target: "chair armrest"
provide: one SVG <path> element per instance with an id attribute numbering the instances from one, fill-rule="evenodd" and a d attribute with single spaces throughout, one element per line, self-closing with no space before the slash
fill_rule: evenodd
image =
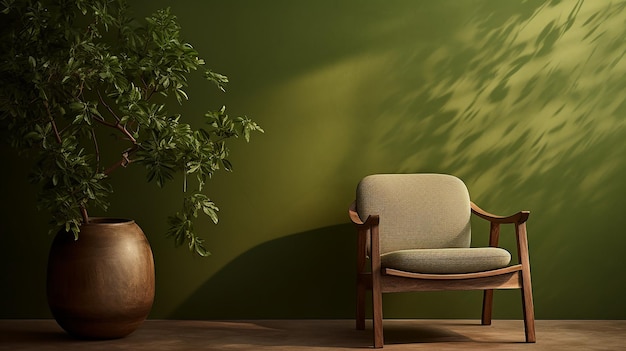
<path id="1" fill-rule="evenodd" d="M 512 223 L 521 224 L 527 221 L 530 213 L 529 211 L 521 211 L 509 216 L 500 216 L 492 214 L 482 209 L 477 205 L 471 201 L 471 211 L 479 217 L 484 219 L 493 223 Z"/>
<path id="2" fill-rule="evenodd" d="M 371 215 L 364 221 L 362 221 L 358 214 L 356 210 L 356 201 L 353 201 L 349 209 L 349 215 L 352 222 L 354 224 L 359 228 L 371 227 L 369 226 L 374 225 L 375 225 L 379 223 L 379 216 L 377 215 Z"/>
<path id="3" fill-rule="evenodd" d="M 360 275 L 359 279 L 363 279 L 362 274 L 366 274 L 366 261 L 369 256 L 370 258 L 370 272 L 380 271 L 380 263 L 379 224 L 379 215 L 371 215 L 364 221 L 362 221 L 356 210 L 356 201 L 354 201 L 349 208 L 349 215 L 357 230 L 357 270 Z"/>

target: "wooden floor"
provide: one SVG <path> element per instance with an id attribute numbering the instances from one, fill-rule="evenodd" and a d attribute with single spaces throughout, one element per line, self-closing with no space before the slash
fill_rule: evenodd
<path id="1" fill-rule="evenodd" d="M 0 350 L 68 350 L 148 350 L 153 351 L 172 350 L 340 350 L 369 349 L 371 344 L 371 322 L 365 331 L 354 330 L 354 322 L 349 320 L 269 320 L 247 321 L 187 321 L 153 320 L 146 321 L 136 332 L 123 339 L 104 341 L 81 341 L 70 338 L 51 320 L 0 320 Z M 522 321 L 509 321 L 495 320 L 492 326 L 481 326 L 477 320 L 386 320 L 384 324 L 385 350 L 619 350 L 626 350 L 626 321 L 555 321 L 537 320 L 537 344 L 525 344 Z"/>

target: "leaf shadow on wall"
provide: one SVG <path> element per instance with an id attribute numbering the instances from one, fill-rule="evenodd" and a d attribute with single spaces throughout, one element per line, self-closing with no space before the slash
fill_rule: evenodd
<path id="1" fill-rule="evenodd" d="M 567 206 L 567 192 L 580 189 L 582 185 L 599 188 L 614 175 L 615 168 L 610 160 L 618 158 L 622 149 L 618 140 L 623 137 L 626 100 L 626 64 L 623 59 L 626 48 L 622 39 L 626 34 L 623 25 L 625 4 L 612 4 L 579 0 L 543 2 L 531 11 L 523 12 L 513 6 L 494 7 L 492 2 L 469 11 L 466 22 L 459 24 L 454 32 L 440 42 L 428 45 L 407 45 L 388 66 L 394 68 L 388 74 L 398 79 L 397 89 L 391 89 L 382 101 L 387 110 L 373 122 L 372 144 L 390 152 L 399 171 L 412 172 L 428 169 L 454 173 L 464 179 L 481 198 L 481 203 L 501 204 L 500 196 L 523 194 L 524 198 L 536 201 L 545 196 L 547 190 L 560 192 L 550 196 L 559 202 L 551 204 L 550 212 L 556 215 Z M 580 159 L 601 149 L 590 164 L 580 164 Z M 557 178 L 560 186 L 547 189 L 540 184 Z M 592 199 L 600 205 L 602 197 L 597 195 Z M 596 165 L 602 169 L 588 171 Z M 493 189 L 506 189 L 506 194 Z"/>

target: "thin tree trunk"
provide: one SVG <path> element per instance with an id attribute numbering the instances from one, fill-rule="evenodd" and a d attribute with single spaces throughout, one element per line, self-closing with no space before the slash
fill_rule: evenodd
<path id="1" fill-rule="evenodd" d="M 82 217 L 83 223 L 84 224 L 88 224 L 89 222 L 89 217 L 86 208 L 83 206 L 81 206 L 80 209 Z"/>

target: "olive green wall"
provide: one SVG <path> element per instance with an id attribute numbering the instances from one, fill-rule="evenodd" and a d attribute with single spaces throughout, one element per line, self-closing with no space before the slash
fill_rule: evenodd
<path id="1" fill-rule="evenodd" d="M 407 1 L 343 0 L 190 1 L 134 0 L 135 12 L 142 16 L 157 8 L 170 6 L 183 24 L 185 38 L 204 54 L 209 66 L 231 78 L 228 94 L 215 94 L 202 82 L 189 90 L 190 100 L 181 110 L 192 119 L 203 115 L 204 108 L 226 105 L 233 114 L 247 114 L 265 127 L 265 135 L 255 135 L 250 145 L 240 141 L 231 149 L 235 173 L 217 175 L 210 183 L 210 194 L 220 207 L 220 225 L 200 224 L 213 255 L 205 259 L 195 258 L 163 237 L 166 216 L 178 208 L 180 184 L 172 182 L 163 192 L 144 182 L 141 170 L 126 169 L 130 179 L 115 178 L 116 193 L 109 215 L 135 218 L 146 232 L 154 250 L 157 273 L 157 295 L 151 318 L 349 318 L 353 316 L 354 234 L 346 212 L 358 180 L 367 174 L 387 172 L 438 172 L 455 174 L 466 181 L 474 201 L 491 212 L 506 214 L 522 209 L 530 209 L 529 234 L 536 313 L 539 319 L 626 319 L 624 259 L 626 232 L 621 221 L 626 204 L 626 46 L 624 1 Z M 4 222 L 0 250 L 0 317 L 49 317 L 44 294 L 46 257 L 51 238 L 47 236 L 46 218 L 34 210 L 33 193 L 24 179 L 29 166 L 2 148 L 1 218 Z M 478 318 L 481 299 L 477 292 L 402 294 L 384 297 L 386 317 Z M 519 291 L 496 292 L 495 318 L 521 318 Z M 474 244 L 486 244 L 487 226 L 476 221 Z M 511 229 L 504 232 L 503 244 L 513 245 Z"/>

